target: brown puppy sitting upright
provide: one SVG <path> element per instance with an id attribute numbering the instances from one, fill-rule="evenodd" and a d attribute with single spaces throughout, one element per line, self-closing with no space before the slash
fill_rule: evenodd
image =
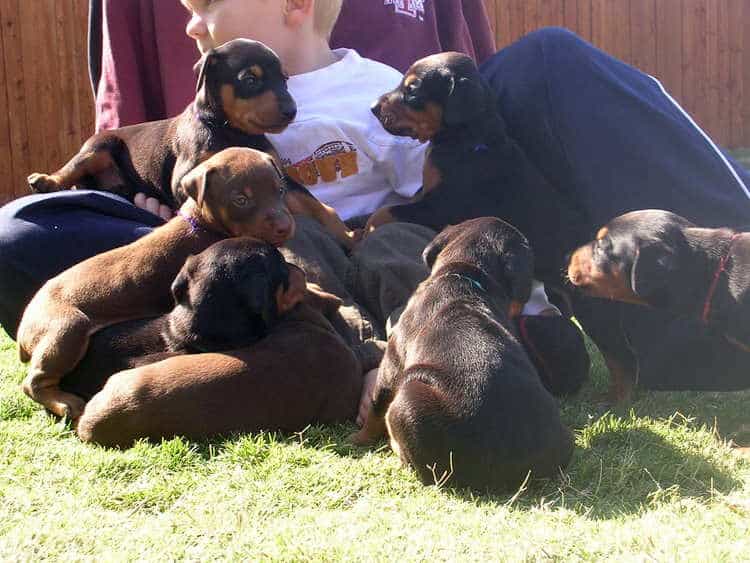
<path id="1" fill-rule="evenodd" d="M 480 489 L 518 487 L 530 470 L 534 476 L 551 476 L 567 464 L 573 449 L 571 433 L 562 425 L 556 401 L 543 385 L 517 337 L 512 321 L 530 294 L 534 258 L 527 240 L 517 229 L 496 218 L 478 218 L 443 230 L 425 250 L 423 256 L 432 273 L 412 295 L 390 338 L 373 393 L 373 405 L 363 428 L 351 438 L 357 444 L 370 444 L 387 429 L 392 446 L 404 462 L 412 466 L 426 485 L 450 476 L 450 484 Z"/>
<path id="2" fill-rule="evenodd" d="M 639 210 L 619 216 L 600 229 L 594 241 L 576 250 L 571 257 L 568 270 L 569 281 L 589 295 L 665 309 L 720 327 L 726 337 L 750 352 L 750 234 L 726 228 L 717 229 L 699 228 L 686 219 L 668 211 L 656 210 Z"/>
<path id="3" fill-rule="evenodd" d="M 413 63 L 397 88 L 381 97 L 371 109 L 387 131 L 395 135 L 412 137 L 430 143 L 424 166 L 422 188 L 410 203 L 378 209 L 369 219 L 364 233 L 392 220 L 424 225 L 437 231 L 471 218 L 493 215 L 508 221 L 527 236 L 535 252 L 536 278 L 548 284 L 558 285 L 567 252 L 588 237 L 589 229 L 579 210 L 572 207 L 550 181 L 535 166 L 516 142 L 508 135 L 504 121 L 498 112 L 494 92 L 485 83 L 471 58 L 463 54 L 447 52 L 430 56 Z"/>
<path id="4" fill-rule="evenodd" d="M 296 104 L 287 89 L 287 79 L 276 54 L 262 43 L 245 39 L 236 39 L 206 53 L 201 60 L 195 100 L 177 117 L 100 132 L 88 139 L 78 153 L 66 165 L 51 175 L 36 173 L 29 176 L 28 181 L 32 191 L 45 193 L 77 187 L 115 192 L 132 201 L 138 192 L 159 200 L 173 209 L 179 207 L 188 196 L 181 187 L 181 179 L 200 163 L 219 151 L 232 146 L 253 148 L 277 156 L 265 133 L 280 133 L 296 117 Z M 306 188 L 287 177 L 286 203 L 292 213 L 310 216 L 316 219 L 341 243 L 350 249 L 353 244 L 354 235 L 331 208 L 318 201 Z"/>
<path id="5" fill-rule="evenodd" d="M 300 431 L 310 424 L 350 420 L 354 418 L 362 385 L 362 366 L 357 357 L 320 312 L 302 301 L 295 305 L 273 323 L 265 337 L 251 346 L 230 351 L 180 355 L 114 374 L 88 403 L 77 425 L 77 433 L 82 440 L 107 446 L 128 447 L 139 439 L 159 440 L 179 435 L 198 440 L 218 434 L 267 430 Z M 288 288 L 278 287 L 274 295 L 265 295 L 267 306 L 285 308 L 299 300 L 306 283 L 302 270 L 289 265 Z M 183 307 L 178 324 L 196 322 L 193 312 Z"/>
<path id="6" fill-rule="evenodd" d="M 90 336 L 99 329 L 126 320 L 157 315 L 166 312 L 171 306 L 170 286 L 188 256 L 200 252 L 218 240 L 232 236 L 254 236 L 279 247 L 294 234 L 294 221 L 283 201 L 283 181 L 270 155 L 249 148 L 231 148 L 218 153 L 198 166 L 182 180 L 182 189 L 190 197 L 172 220 L 135 242 L 92 257 L 72 267 L 45 283 L 26 308 L 18 330 L 19 355 L 22 361 L 30 363 L 28 375 L 22 384 L 24 392 L 56 415 L 76 418 L 82 410 L 83 402 L 79 397 L 60 391 L 59 380 L 75 367 L 86 351 Z"/>

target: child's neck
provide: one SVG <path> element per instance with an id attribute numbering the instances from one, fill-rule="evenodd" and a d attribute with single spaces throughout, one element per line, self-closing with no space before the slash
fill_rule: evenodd
<path id="1" fill-rule="evenodd" d="M 315 34 L 299 44 L 294 46 L 289 52 L 280 55 L 283 61 L 284 70 L 291 76 L 307 73 L 329 66 L 338 60 L 325 39 Z"/>

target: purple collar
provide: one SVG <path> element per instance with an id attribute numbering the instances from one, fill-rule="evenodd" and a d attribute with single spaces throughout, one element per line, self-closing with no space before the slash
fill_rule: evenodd
<path id="1" fill-rule="evenodd" d="M 176 214 L 183 218 L 191 227 L 191 233 L 195 233 L 201 231 L 206 231 L 208 230 L 197 221 L 194 217 L 187 215 L 180 210 L 178 210 Z"/>

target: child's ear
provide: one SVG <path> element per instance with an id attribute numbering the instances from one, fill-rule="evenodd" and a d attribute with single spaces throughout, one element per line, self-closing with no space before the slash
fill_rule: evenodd
<path id="1" fill-rule="evenodd" d="M 283 9 L 284 23 L 289 27 L 296 29 L 300 27 L 306 20 L 312 17 L 314 6 L 314 0 L 285 0 Z"/>

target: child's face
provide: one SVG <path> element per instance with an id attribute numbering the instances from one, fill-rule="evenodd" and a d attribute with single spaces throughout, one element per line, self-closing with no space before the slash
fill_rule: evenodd
<path id="1" fill-rule="evenodd" d="M 228 41 L 238 38 L 246 38 L 262 42 L 278 52 L 282 46 L 280 43 L 286 35 L 285 30 L 282 0 L 180 0 L 191 14 L 191 18 L 186 28 L 187 35 L 196 41 L 199 50 L 203 53 Z"/>

